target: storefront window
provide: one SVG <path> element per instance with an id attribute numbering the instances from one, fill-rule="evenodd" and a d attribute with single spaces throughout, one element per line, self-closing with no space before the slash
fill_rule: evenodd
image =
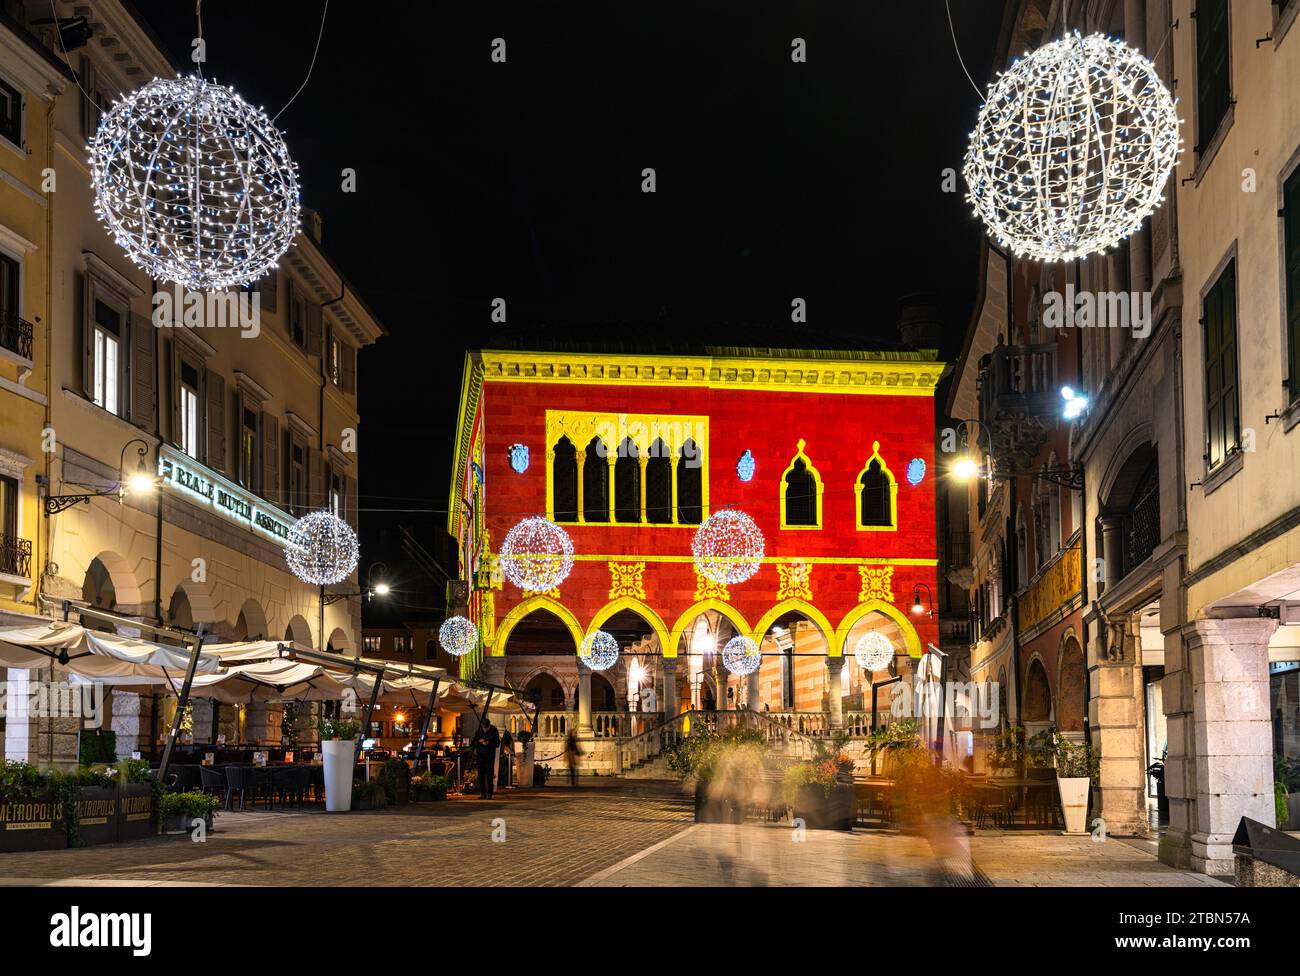
<path id="1" fill-rule="evenodd" d="M 1300 830 L 1300 660 L 1270 663 L 1270 710 L 1272 718 L 1274 764 L 1274 788 L 1278 826 L 1283 829 Z"/>

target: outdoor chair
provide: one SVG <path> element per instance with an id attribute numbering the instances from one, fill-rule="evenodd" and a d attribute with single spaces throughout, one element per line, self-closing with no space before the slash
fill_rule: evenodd
<path id="1" fill-rule="evenodd" d="M 233 810 L 233 797 L 235 793 L 239 793 L 239 808 L 243 810 L 245 803 L 245 796 L 246 788 L 245 779 L 246 767 L 227 765 L 223 770 L 227 785 L 226 800 L 226 809 Z"/>
<path id="2" fill-rule="evenodd" d="M 224 772 L 220 769 L 201 765 L 198 769 L 200 780 L 200 787 L 202 792 L 224 797 L 226 808 L 229 809 L 230 803 L 230 790 Z"/>
<path id="3" fill-rule="evenodd" d="M 255 810 L 258 797 L 262 797 L 267 809 L 273 808 L 272 797 L 272 782 L 271 769 L 253 766 L 244 768 L 244 781 L 246 789 L 252 793 L 252 805 Z"/>
<path id="4" fill-rule="evenodd" d="M 1000 828 L 1006 825 L 1010 810 L 1003 791 L 993 787 L 984 787 L 974 790 L 974 818 L 976 828 L 985 828 L 991 823 L 996 828 Z"/>

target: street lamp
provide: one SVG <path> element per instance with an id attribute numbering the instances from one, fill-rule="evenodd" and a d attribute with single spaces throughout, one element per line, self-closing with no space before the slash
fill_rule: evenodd
<path id="1" fill-rule="evenodd" d="M 978 462 L 973 458 L 968 455 L 957 460 L 950 469 L 953 476 L 963 481 L 972 479 L 978 476 L 980 472 L 980 467 Z"/>
<path id="2" fill-rule="evenodd" d="M 366 574 L 366 579 L 368 584 L 367 597 L 379 596 L 384 597 L 391 594 L 392 588 L 388 581 L 389 575 L 387 564 L 381 561 L 377 561 L 371 564 Z M 371 585 L 370 581 L 376 574 L 378 568 L 380 580 Z"/>
<path id="3" fill-rule="evenodd" d="M 1062 414 L 1063 419 L 1071 421 L 1076 419 L 1082 415 L 1088 407 L 1089 403 L 1087 396 L 1074 390 L 1070 386 L 1060 388 L 1063 401 Z"/>
<path id="4" fill-rule="evenodd" d="M 124 444 L 119 459 L 119 479 L 113 487 L 83 493 L 59 495 L 46 495 L 43 500 L 44 513 L 49 517 L 79 503 L 89 504 L 90 498 L 117 496 L 120 502 L 126 494 L 147 495 L 154 493 L 158 485 L 156 470 L 151 470 L 146 460 L 151 444 L 139 438 L 133 438 Z M 135 471 L 128 476 L 125 472 L 125 454 L 131 445 L 138 445 L 137 452 L 138 458 Z"/>
<path id="5" fill-rule="evenodd" d="M 934 618 L 934 611 L 933 607 L 934 603 L 932 589 L 925 583 L 918 583 L 914 585 L 914 602 L 911 608 L 913 615 L 919 616 L 927 612 L 925 607 L 922 602 L 921 590 L 925 590 L 930 606 L 928 613 L 929 618 Z"/>

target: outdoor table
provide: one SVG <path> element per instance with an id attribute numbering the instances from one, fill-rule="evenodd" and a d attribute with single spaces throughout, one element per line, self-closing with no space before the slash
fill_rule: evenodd
<path id="1" fill-rule="evenodd" d="M 1036 789 L 1049 789 L 1056 791 L 1055 779 L 998 777 L 989 777 L 982 786 L 1017 792 L 1015 807 L 1011 811 L 1011 819 L 1014 820 L 1018 809 L 1022 819 L 1022 826 L 1032 826 L 1029 822 L 1029 802 L 1030 791 Z"/>

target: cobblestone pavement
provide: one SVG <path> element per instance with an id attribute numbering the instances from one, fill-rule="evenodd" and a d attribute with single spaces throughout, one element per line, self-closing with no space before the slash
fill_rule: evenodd
<path id="1" fill-rule="evenodd" d="M 219 813 L 215 831 L 201 844 L 181 836 L 74 850 L 0 855 L 0 884 L 33 884 L 378 885 L 567 885 L 656 843 L 688 827 L 692 817 L 691 803 L 676 787 L 644 785 L 633 789 L 513 791 L 489 802 L 466 798 L 336 816 L 314 811 Z M 492 841 L 495 818 L 504 818 L 505 842 Z"/>
<path id="2" fill-rule="evenodd" d="M 183 835 L 79 850 L 0 855 L 0 884 L 179 885 L 585 885 L 590 886 L 869 885 L 1124 886 L 1215 885 L 1221 882 L 1160 864 L 1142 844 L 1111 839 L 1104 843 L 1052 834 L 986 831 L 942 843 L 942 857 L 925 838 L 876 831 L 807 831 L 800 843 L 789 826 L 692 824 L 691 801 L 675 785 L 627 782 L 615 787 L 510 792 L 493 801 L 462 799 L 344 815 L 289 811 L 220 814 L 216 831 L 200 844 Z M 492 841 L 495 819 L 504 818 L 505 842 Z"/>
<path id="3" fill-rule="evenodd" d="M 890 832 L 806 831 L 801 842 L 789 826 L 701 824 L 674 836 L 658 847 L 584 879 L 583 886 L 661 886 L 774 885 L 791 886 L 1080 886 L 1085 887 L 1222 886 L 1222 881 L 1168 867 L 1140 847 L 1113 839 L 1102 842 L 1050 833 L 981 832 L 972 838 L 945 842 L 941 857 L 927 839 Z"/>

